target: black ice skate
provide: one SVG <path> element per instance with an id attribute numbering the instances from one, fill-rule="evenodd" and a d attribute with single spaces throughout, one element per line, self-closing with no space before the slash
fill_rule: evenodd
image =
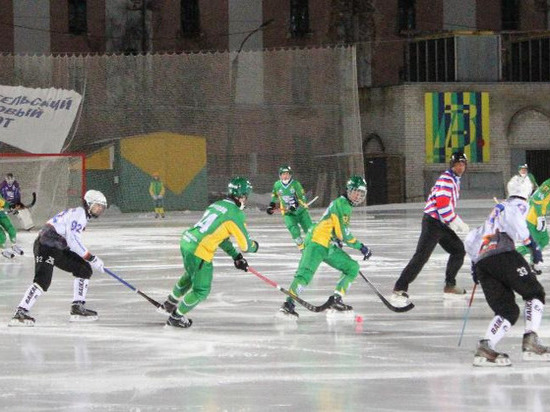
<path id="1" fill-rule="evenodd" d="M 497 352 L 489 347 L 489 340 L 481 340 L 478 345 L 474 358 L 473 366 L 486 367 L 494 367 L 511 366 L 511 362 L 508 355 L 504 353 Z"/>
<path id="2" fill-rule="evenodd" d="M 531 332 L 523 335 L 522 351 L 523 355 L 523 360 L 528 361 L 550 361 L 550 348 L 543 345 L 535 332 Z"/>
<path id="3" fill-rule="evenodd" d="M 8 324 L 8 326 L 12 327 L 17 326 L 15 327 L 21 326 L 32 327 L 35 323 L 35 319 L 29 315 L 29 313 L 26 309 L 18 307 L 14 315 Z"/>
<path id="4" fill-rule="evenodd" d="M 330 309 L 341 312 L 353 311 L 353 307 L 344 303 L 341 296 L 339 295 L 332 295 L 329 299 L 331 302 L 329 308 Z"/>
<path id="5" fill-rule="evenodd" d="M 166 326 L 176 327 L 181 328 L 189 328 L 192 324 L 192 320 L 183 315 L 181 315 L 175 312 L 173 312 L 170 316 L 166 322 Z"/>
<path id="6" fill-rule="evenodd" d="M 70 321 L 81 322 L 85 322 L 94 321 L 98 320 L 98 315 L 96 311 L 89 309 L 85 307 L 85 301 L 74 301 L 72 304 L 70 314 Z"/>
<path id="7" fill-rule="evenodd" d="M 293 302 L 285 301 L 279 310 L 280 313 L 287 317 L 296 319 L 300 316 L 299 315 L 295 310 L 295 305 Z"/>
<path id="8" fill-rule="evenodd" d="M 179 302 L 174 298 L 170 294 L 165 301 L 157 310 L 160 313 L 170 315 L 177 307 Z"/>

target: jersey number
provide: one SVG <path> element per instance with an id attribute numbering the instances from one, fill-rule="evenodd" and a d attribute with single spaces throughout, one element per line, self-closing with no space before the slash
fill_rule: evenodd
<path id="1" fill-rule="evenodd" d="M 199 228 L 199 232 L 201 233 L 205 233 L 209 228 L 214 221 L 218 218 L 218 215 L 210 212 L 207 212 L 199 222 L 195 224 L 194 228 L 195 227 Z"/>

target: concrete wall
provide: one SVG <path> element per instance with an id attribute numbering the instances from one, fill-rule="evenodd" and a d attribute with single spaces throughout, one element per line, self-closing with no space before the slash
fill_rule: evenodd
<path id="1" fill-rule="evenodd" d="M 550 83 L 486 83 L 459 83 L 455 84 L 437 83 L 423 83 L 361 90 L 360 106 L 363 138 L 374 133 L 380 136 L 385 147 L 385 154 L 400 155 L 405 156 L 405 177 L 406 181 L 405 200 L 409 202 L 422 201 L 437 175 L 447 168 L 447 164 L 427 164 L 425 153 L 425 127 L 424 94 L 428 92 L 488 92 L 490 104 L 490 162 L 481 164 L 470 163 L 463 180 L 461 198 L 479 198 L 497 196 L 504 196 L 504 188 L 516 166 L 512 161 L 514 153 L 529 150 L 550 150 Z"/>

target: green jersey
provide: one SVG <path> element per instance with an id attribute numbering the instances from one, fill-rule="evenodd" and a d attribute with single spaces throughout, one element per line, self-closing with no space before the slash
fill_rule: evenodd
<path id="1" fill-rule="evenodd" d="M 165 188 L 163 183 L 159 180 L 152 180 L 149 187 L 149 192 L 151 196 L 164 196 L 165 194 Z"/>
<path id="2" fill-rule="evenodd" d="M 542 183 L 529 199 L 529 211 L 527 215 L 527 221 L 536 227 L 539 232 L 546 228 L 545 218 L 550 200 L 550 179 L 548 179 Z"/>
<path id="3" fill-rule="evenodd" d="M 353 236 L 349 228 L 352 210 L 352 205 L 346 197 L 342 195 L 331 202 L 318 223 L 313 226 L 310 230 L 311 236 L 311 240 L 323 246 L 328 248 L 331 240 L 336 238 L 344 242 L 351 248 L 359 250 L 362 244 Z"/>
<path id="4" fill-rule="evenodd" d="M 232 235 L 242 252 L 256 252 L 257 248 L 257 243 L 251 240 L 247 231 L 245 221 L 246 217 L 243 211 L 230 199 L 225 199 L 216 202 L 208 206 L 201 219 L 194 226 L 183 233 L 180 244 L 181 249 L 192 253 L 196 256 L 208 262 L 211 262 L 218 247 L 220 247 L 229 255 L 234 259 L 239 253 L 229 239 Z"/>
<path id="5" fill-rule="evenodd" d="M 278 202 L 282 214 L 289 213 L 289 208 L 293 207 L 296 209 L 303 207 L 307 208 L 307 200 L 302 185 L 297 180 L 291 179 L 289 183 L 285 184 L 280 180 L 276 181 L 273 186 L 271 203 Z"/>

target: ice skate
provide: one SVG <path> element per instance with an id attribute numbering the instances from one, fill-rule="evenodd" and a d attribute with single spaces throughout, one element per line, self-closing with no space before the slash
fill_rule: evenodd
<path id="1" fill-rule="evenodd" d="M 11 248 L 13 252 L 14 253 L 18 255 L 24 255 L 24 252 L 21 247 L 16 244 L 13 244 Z"/>
<path id="2" fill-rule="evenodd" d="M 473 366 L 486 367 L 494 367 L 511 366 L 511 362 L 507 354 L 497 352 L 489 347 L 489 340 L 481 340 L 478 345 L 474 358 Z"/>
<path id="3" fill-rule="evenodd" d="M 96 311 L 89 309 L 85 307 L 85 301 L 74 301 L 71 307 L 70 315 L 70 321 L 81 322 L 85 322 L 94 321 L 98 320 L 98 315 Z"/>
<path id="4" fill-rule="evenodd" d="M 393 306 L 400 307 L 404 307 L 412 303 L 407 292 L 398 290 L 394 290 L 390 298 L 390 301 Z"/>
<path id="5" fill-rule="evenodd" d="M 12 249 L 4 249 L 2 252 L 2 256 L 3 256 L 8 259 L 13 259 L 15 256 L 15 254 Z"/>
<path id="6" fill-rule="evenodd" d="M 14 315 L 8 324 L 8 326 L 13 327 L 18 327 L 22 326 L 31 327 L 35 325 L 35 319 L 29 315 L 29 313 L 26 309 L 18 307 Z"/>
<path id="7" fill-rule="evenodd" d="M 522 352 L 523 356 L 523 360 L 528 361 L 550 361 L 550 348 L 542 344 L 538 336 L 535 332 L 531 332 L 523 335 Z"/>
<path id="8" fill-rule="evenodd" d="M 185 315 L 180 315 L 175 312 L 170 315 L 170 316 L 166 322 L 166 326 L 181 328 L 189 328 L 192 324 L 192 320 L 187 318 Z"/>
<path id="9" fill-rule="evenodd" d="M 165 302 L 161 304 L 161 306 L 157 308 L 157 312 L 161 313 L 162 314 L 169 315 L 176 309 L 179 302 L 170 295 L 169 295 L 165 301 Z"/>
<path id="10" fill-rule="evenodd" d="M 446 284 L 443 291 L 444 293 L 444 298 L 447 299 L 461 299 L 465 297 L 467 292 L 465 289 L 456 285 Z"/>
<path id="11" fill-rule="evenodd" d="M 329 298 L 331 302 L 329 308 L 330 309 L 341 312 L 352 311 L 353 307 L 344 303 L 341 296 L 339 295 L 334 295 Z"/>
<path id="12" fill-rule="evenodd" d="M 291 319 L 298 319 L 299 315 L 295 310 L 295 305 L 293 302 L 285 301 L 279 310 L 279 314 L 283 317 Z"/>

